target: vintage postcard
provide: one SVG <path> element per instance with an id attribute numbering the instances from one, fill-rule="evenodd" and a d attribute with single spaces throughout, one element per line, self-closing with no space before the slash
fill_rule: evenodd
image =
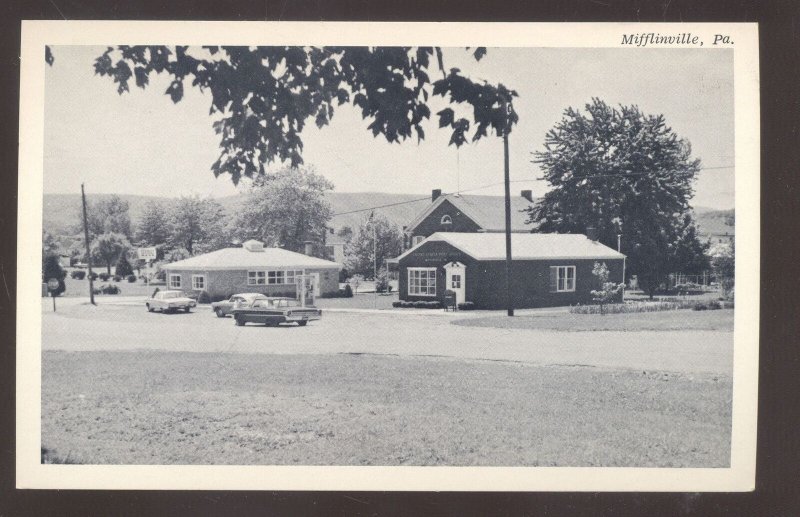
<path id="1" fill-rule="evenodd" d="M 19 190 L 17 389 L 17 487 L 26 488 L 101 489 L 607 491 L 748 491 L 755 487 L 759 297 L 759 123 L 758 26 L 752 24 L 323 23 L 23 21 Z"/>

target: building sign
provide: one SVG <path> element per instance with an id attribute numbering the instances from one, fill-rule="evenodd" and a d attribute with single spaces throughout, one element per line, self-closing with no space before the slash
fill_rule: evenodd
<path id="1" fill-rule="evenodd" d="M 156 260 L 157 255 L 157 251 L 155 247 L 150 247 L 146 248 L 137 248 L 137 258 L 144 260 Z"/>

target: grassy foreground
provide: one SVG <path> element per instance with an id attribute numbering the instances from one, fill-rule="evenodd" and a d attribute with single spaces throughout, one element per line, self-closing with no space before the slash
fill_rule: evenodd
<path id="1" fill-rule="evenodd" d="M 502 315 L 455 320 L 451 324 L 473 327 L 488 327 L 510 329 L 543 329 L 565 331 L 660 331 L 683 330 L 714 330 L 733 331 L 734 309 L 723 309 L 710 311 L 676 310 L 653 312 L 609 314 L 601 315 L 597 314 L 545 313 L 526 315 L 518 315 L 512 318 Z"/>
<path id="2" fill-rule="evenodd" d="M 130 351 L 126 352 L 45 352 L 43 356 L 42 415 L 42 445 L 53 458 L 69 458 L 70 462 L 100 464 L 502 465 L 559 466 L 720 467 L 730 464 L 731 380 L 726 377 L 575 367 L 543 367 L 514 363 L 359 355 L 295 356 Z"/>

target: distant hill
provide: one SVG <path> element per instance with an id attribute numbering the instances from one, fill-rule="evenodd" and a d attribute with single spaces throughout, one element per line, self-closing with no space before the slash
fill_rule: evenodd
<path id="1" fill-rule="evenodd" d="M 358 227 L 369 215 L 369 208 L 376 207 L 375 212 L 384 216 L 401 227 L 409 222 L 431 202 L 429 196 L 412 194 L 331 192 L 326 197 L 331 204 L 334 214 L 340 214 L 332 218 L 330 225 L 337 230 L 343 226 Z M 78 223 L 81 206 L 80 194 L 44 194 L 43 223 L 44 229 L 55 235 L 65 235 Z M 720 210 L 698 207 L 694 209 L 696 221 L 703 238 L 715 235 L 734 234 L 736 227 L 725 224 L 733 214 L 733 210 Z M 166 197 L 131 195 L 120 195 L 121 198 L 129 203 L 129 211 L 133 225 L 137 223 L 148 200 L 167 205 L 174 199 Z M 215 198 L 230 214 L 246 200 L 244 195 Z M 96 202 L 110 197 L 109 193 L 87 195 L 87 200 Z"/>
<path id="2" fill-rule="evenodd" d="M 369 215 L 369 208 L 376 207 L 375 212 L 382 215 L 401 227 L 413 219 L 415 215 L 430 202 L 430 197 L 415 194 L 367 193 L 340 193 L 332 192 L 325 197 L 331 204 L 334 214 L 341 214 L 333 217 L 330 225 L 337 230 L 344 226 L 358 227 Z M 79 221 L 81 206 L 80 194 L 45 194 L 43 206 L 43 228 L 56 236 L 67 234 Z M 153 201 L 167 206 L 174 199 L 168 197 L 129 195 L 120 195 L 121 198 L 129 203 L 129 213 L 134 227 L 139 220 L 148 201 Z M 233 213 L 245 200 L 244 194 L 214 199 L 225 208 L 228 213 Z M 87 194 L 87 199 L 90 203 L 108 199 L 111 194 Z"/>

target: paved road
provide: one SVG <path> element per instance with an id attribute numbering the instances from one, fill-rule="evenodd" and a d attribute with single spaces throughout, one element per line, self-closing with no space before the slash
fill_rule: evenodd
<path id="1" fill-rule="evenodd" d="M 732 374 L 733 332 L 719 331 L 622 332 L 563 332 L 544 330 L 482 328 L 451 325 L 448 320 L 459 316 L 428 315 L 389 311 L 374 313 L 326 312 L 323 319 L 302 327 L 291 326 L 273 327 L 254 326 L 236 327 L 230 318 L 218 319 L 205 307 L 191 313 L 167 315 L 148 313 L 139 305 L 101 305 L 96 307 L 73 301 L 60 304 L 58 313 L 42 304 L 43 350 L 101 350 L 152 349 L 176 351 L 287 354 L 336 354 L 341 353 L 416 356 L 437 356 L 485 360 L 514 361 L 544 365 L 583 365 L 615 368 Z"/>

